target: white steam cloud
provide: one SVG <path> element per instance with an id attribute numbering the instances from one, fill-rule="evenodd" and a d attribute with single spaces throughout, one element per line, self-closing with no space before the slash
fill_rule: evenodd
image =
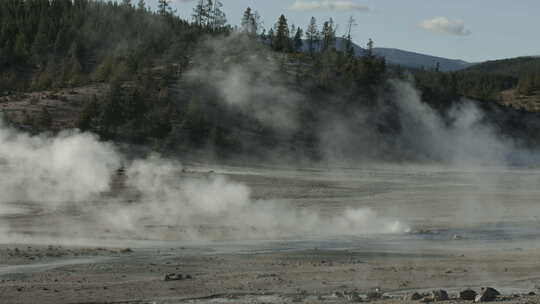
<path id="1" fill-rule="evenodd" d="M 274 129 L 286 132 L 298 128 L 298 106 L 302 99 L 302 95 L 288 87 L 288 80 L 291 76 L 280 71 L 279 66 L 284 63 L 274 56 L 259 44 L 255 43 L 247 36 L 237 33 L 228 37 L 211 39 L 203 43 L 194 62 L 194 68 L 187 73 L 186 79 L 209 85 L 217 90 L 221 99 L 229 106 L 241 111 L 249 116 L 254 118 L 264 125 L 273 127 Z"/>
<path id="2" fill-rule="evenodd" d="M 290 209 L 286 201 L 268 200 L 253 200 L 249 187 L 220 175 L 184 174 L 179 163 L 153 155 L 147 158 L 126 162 L 111 144 L 100 142 L 94 135 L 72 131 L 53 137 L 44 135 L 32 136 L 1 126 L 0 131 L 0 155 L 2 174 L 0 185 L 0 218 L 34 209 L 39 216 L 29 221 L 39 222 L 41 217 L 51 217 L 41 229 L 53 235 L 68 238 L 106 238 L 197 239 L 221 239 L 291 237 L 309 234 L 318 236 L 339 235 L 359 235 L 377 233 L 396 233 L 405 231 L 406 227 L 399 222 L 379 217 L 370 209 L 351 209 L 329 217 L 322 217 L 316 211 Z M 31 226 L 23 227 L 11 220 L 2 220 L 0 235 L 4 239 L 14 239 L 18 232 L 32 230 Z M 116 178 L 116 170 L 123 164 L 128 164 L 125 169 L 126 179 L 124 189 L 110 189 L 111 181 Z"/>

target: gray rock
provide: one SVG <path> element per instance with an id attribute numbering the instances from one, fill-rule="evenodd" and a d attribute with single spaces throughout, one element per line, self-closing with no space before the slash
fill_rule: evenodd
<path id="1" fill-rule="evenodd" d="M 478 293 L 471 289 L 467 289 L 462 291 L 459 293 L 459 299 L 464 300 L 469 300 L 474 301 L 476 298 L 477 294 Z"/>
<path id="2" fill-rule="evenodd" d="M 380 291 L 376 290 L 377 291 L 372 291 L 368 292 L 366 296 L 368 300 L 377 300 L 381 299 L 383 295 L 382 294 Z"/>
<path id="3" fill-rule="evenodd" d="M 358 292 L 354 291 L 348 294 L 347 294 L 346 298 L 351 302 L 361 302 L 363 301 Z"/>
<path id="4" fill-rule="evenodd" d="M 427 295 L 418 293 L 419 292 L 413 292 L 415 293 L 405 295 L 404 299 L 402 300 L 407 301 L 418 301 L 426 297 L 427 297 Z"/>
<path id="5" fill-rule="evenodd" d="M 476 302 L 488 302 L 495 301 L 496 299 L 500 294 L 496 289 L 489 287 L 485 287 L 487 288 L 482 288 L 481 293 L 476 296 L 475 301 Z"/>
<path id="6" fill-rule="evenodd" d="M 182 274 L 168 273 L 170 274 L 166 274 L 164 278 L 164 281 L 174 281 L 183 280 L 184 278 Z"/>
<path id="7" fill-rule="evenodd" d="M 448 293 L 444 290 L 435 290 L 431 292 L 431 296 L 434 301 L 445 301 L 449 300 L 449 298 Z"/>

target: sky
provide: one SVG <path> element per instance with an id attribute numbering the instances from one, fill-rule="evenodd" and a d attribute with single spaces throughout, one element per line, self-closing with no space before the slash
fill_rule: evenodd
<path id="1" fill-rule="evenodd" d="M 266 28 L 272 27 L 282 13 L 286 16 L 290 24 L 306 27 L 311 17 L 315 16 L 320 24 L 331 17 L 340 25 L 338 34 L 342 36 L 350 15 L 354 16 L 358 25 L 354 28 L 353 39 L 358 45 L 364 46 L 370 38 L 374 40 L 376 47 L 386 47 L 395 48 L 432 55 L 475 62 L 504 58 L 533 55 L 540 55 L 540 42 L 537 32 L 540 27 L 540 0 L 534 0 L 222 0 L 229 24 L 236 25 L 240 23 L 242 13 L 248 6 L 260 13 Z M 177 14 L 189 19 L 197 0 L 169 0 L 172 7 L 177 10 Z M 154 10 L 158 0 L 146 0 L 147 4 Z"/>

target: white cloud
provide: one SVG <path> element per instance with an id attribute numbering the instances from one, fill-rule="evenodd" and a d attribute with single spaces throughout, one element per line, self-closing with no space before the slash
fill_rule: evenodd
<path id="1" fill-rule="evenodd" d="M 352 0 L 315 0 L 311 1 L 301 0 L 296 0 L 293 4 L 289 9 L 295 11 L 347 11 L 368 12 L 371 10 L 368 6 L 353 2 Z"/>
<path id="2" fill-rule="evenodd" d="M 420 27 L 428 31 L 440 34 L 459 36 L 466 36 L 471 34 L 471 31 L 465 28 L 464 20 L 455 19 L 457 20 L 452 20 L 445 17 L 435 17 L 435 18 L 424 20 L 420 25 Z"/>

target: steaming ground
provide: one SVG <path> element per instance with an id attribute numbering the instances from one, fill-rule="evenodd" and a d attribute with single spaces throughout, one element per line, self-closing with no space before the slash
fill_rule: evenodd
<path id="1" fill-rule="evenodd" d="M 2 201 L 0 260 L 0 293 L 5 303 L 74 303 L 204 303 L 208 302 L 253 303 L 346 303 L 347 299 L 335 297 L 335 293 L 357 290 L 363 294 L 379 286 L 390 296 L 398 297 L 413 290 L 448 289 L 452 294 L 465 287 L 495 286 L 508 295 L 532 292 L 539 285 L 537 257 L 540 252 L 539 208 L 537 202 L 540 170 L 501 168 L 453 168 L 433 166 L 381 166 L 352 169 L 235 167 L 192 165 L 183 166 L 157 158 L 128 162 L 119 158 L 119 163 L 127 163 L 125 177 L 117 177 L 112 169 L 113 189 L 104 190 L 98 186 L 86 197 L 70 194 L 56 201 L 26 199 Z M 165 273 L 190 274 L 194 279 L 167 282 L 162 279 Z M 538 298 L 521 296 L 507 303 L 535 303 Z M 53 161 L 44 168 L 37 168 L 36 173 L 54 169 Z M 5 188 L 14 184 L 13 179 L 4 178 Z M 26 191 L 44 192 L 35 185 Z M 390 299 L 381 303 L 396 303 L 401 301 Z M 196 207 L 194 198 L 203 204 Z"/>

